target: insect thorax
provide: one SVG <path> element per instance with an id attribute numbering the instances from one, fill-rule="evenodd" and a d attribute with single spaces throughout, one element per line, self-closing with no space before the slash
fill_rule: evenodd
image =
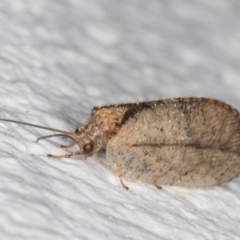
<path id="1" fill-rule="evenodd" d="M 101 108 L 95 112 L 89 123 L 95 124 L 103 133 L 104 137 L 104 148 L 106 145 L 108 140 L 117 133 L 120 128 L 122 120 L 124 115 L 127 110 L 127 108 L 116 108 L 110 107 L 111 108 L 105 107 L 107 108 Z"/>

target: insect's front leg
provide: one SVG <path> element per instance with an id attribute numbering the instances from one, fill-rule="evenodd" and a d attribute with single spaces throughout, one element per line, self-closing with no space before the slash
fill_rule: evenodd
<path id="1" fill-rule="evenodd" d="M 60 145 L 60 148 L 69 148 L 77 144 L 74 142 L 68 145 Z"/>
<path id="2" fill-rule="evenodd" d="M 62 158 L 83 158 L 83 155 L 81 153 L 77 152 L 78 153 L 74 153 L 62 155 L 55 155 L 49 154 L 46 156 L 53 158 L 61 159 Z"/>

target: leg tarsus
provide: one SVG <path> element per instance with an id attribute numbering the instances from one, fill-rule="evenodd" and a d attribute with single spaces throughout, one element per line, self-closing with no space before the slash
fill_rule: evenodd
<path id="1" fill-rule="evenodd" d="M 159 186 L 155 180 L 154 185 L 157 189 L 162 190 L 162 187 L 160 185 Z"/>
<path id="2" fill-rule="evenodd" d="M 123 188 L 126 188 L 124 189 L 129 190 L 129 187 L 125 185 L 122 179 L 122 176 L 118 176 L 119 178 L 119 180 Z"/>

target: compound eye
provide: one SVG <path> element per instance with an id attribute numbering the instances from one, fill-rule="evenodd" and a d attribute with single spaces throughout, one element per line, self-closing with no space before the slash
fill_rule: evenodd
<path id="1" fill-rule="evenodd" d="M 80 128 L 77 128 L 75 131 L 76 135 L 77 134 L 80 132 Z"/>
<path id="2" fill-rule="evenodd" d="M 91 151 L 92 153 L 93 148 L 93 144 L 92 143 L 88 143 L 84 145 L 83 148 L 83 152 L 86 154 L 90 153 Z"/>

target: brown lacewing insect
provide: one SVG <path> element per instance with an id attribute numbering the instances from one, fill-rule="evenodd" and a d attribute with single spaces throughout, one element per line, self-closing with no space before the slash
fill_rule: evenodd
<path id="1" fill-rule="evenodd" d="M 177 98 L 149 102 L 114 105 L 93 108 L 91 116 L 85 125 L 77 128 L 75 132 L 69 132 L 8 119 L 0 119 L 2 121 L 14 122 L 57 132 L 58 134 L 44 136 L 37 139 L 38 140 L 51 137 L 64 136 L 72 139 L 72 144 L 62 147 L 67 148 L 76 144 L 79 148 L 79 152 L 58 156 L 49 154 L 48 156 L 56 158 L 81 158 L 85 159 L 95 154 L 101 149 L 106 149 L 106 161 L 109 168 L 118 175 L 121 184 L 124 188 L 129 189 L 123 182 L 122 178 L 150 183 L 159 188 L 163 185 L 170 185 L 191 188 L 205 188 L 218 186 L 231 180 L 240 174 L 240 117 L 238 111 L 226 103 L 216 100 L 204 98 Z"/>

